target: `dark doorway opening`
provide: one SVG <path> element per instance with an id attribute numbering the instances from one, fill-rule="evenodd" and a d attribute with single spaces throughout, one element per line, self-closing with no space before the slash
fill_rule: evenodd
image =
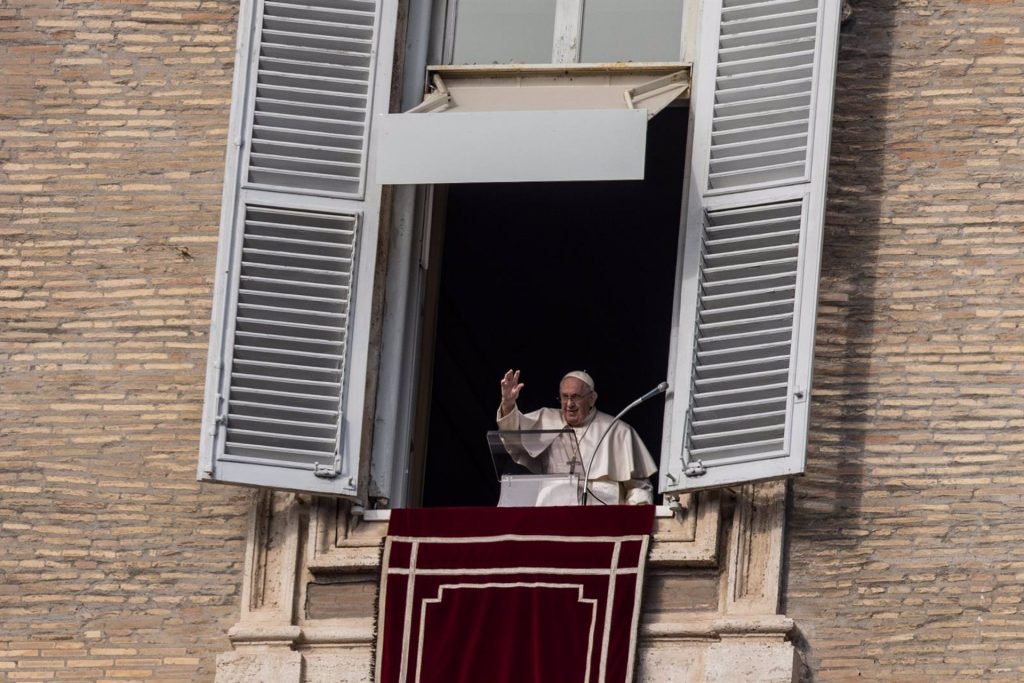
<path id="1" fill-rule="evenodd" d="M 508 368 L 520 368 L 525 385 L 518 404 L 525 413 L 546 405 L 557 407 L 558 380 L 569 370 L 585 369 L 595 377 L 599 409 L 612 415 L 666 378 L 677 260 L 687 116 L 684 108 L 669 108 L 649 123 L 645 176 L 643 181 L 453 185 L 448 192 L 433 356 L 423 362 L 433 362 L 422 501 L 425 506 L 494 505 L 499 491 L 484 435 L 495 426 L 499 380 Z M 636 408 L 623 418 L 637 429 L 655 459 L 659 460 L 664 404 L 660 397 Z"/>

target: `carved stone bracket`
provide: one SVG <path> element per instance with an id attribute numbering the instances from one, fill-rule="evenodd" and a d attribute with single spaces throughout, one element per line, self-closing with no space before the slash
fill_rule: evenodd
<path id="1" fill-rule="evenodd" d="M 349 503 L 338 499 L 318 498 L 314 500 L 310 523 L 307 568 L 315 574 L 326 572 L 374 572 L 379 568 L 380 553 L 387 530 L 388 515 L 375 511 L 354 514 Z"/>
<path id="2" fill-rule="evenodd" d="M 255 491 L 250 508 L 240 622 L 229 630 L 228 635 L 234 649 L 217 657 L 216 683 L 268 682 L 279 683 L 299 683 L 302 679 L 303 657 L 295 648 L 302 632 L 295 622 L 295 604 L 298 585 L 299 561 L 304 540 L 308 504 L 304 497 L 291 493 Z"/>
<path id="3" fill-rule="evenodd" d="M 778 611 L 785 523 L 786 485 L 784 481 L 743 485 L 738 489 L 729 540 L 728 563 L 725 575 L 726 587 L 722 592 L 723 602 L 721 606 L 723 613 L 733 615 L 774 615 Z"/>

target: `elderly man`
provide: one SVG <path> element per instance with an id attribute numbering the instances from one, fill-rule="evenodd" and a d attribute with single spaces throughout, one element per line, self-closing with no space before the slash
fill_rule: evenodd
<path id="1" fill-rule="evenodd" d="M 597 395 L 593 378 L 585 371 L 571 371 L 562 378 L 559 388 L 560 410 L 545 408 L 524 415 L 518 409 L 516 401 L 525 384 L 520 382 L 520 371 L 509 369 L 501 380 L 501 401 L 497 416 L 498 430 L 559 429 L 572 428 L 579 444 L 583 464 L 587 471 L 588 487 L 591 496 L 606 504 L 649 504 L 653 502 L 653 490 L 648 477 L 656 471 L 656 465 L 639 436 L 629 425 L 595 409 Z M 568 463 L 549 463 L 549 472 L 567 471 Z"/>

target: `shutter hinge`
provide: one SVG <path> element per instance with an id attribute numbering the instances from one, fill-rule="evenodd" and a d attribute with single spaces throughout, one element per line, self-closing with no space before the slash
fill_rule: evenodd
<path id="1" fill-rule="evenodd" d="M 227 414 L 224 410 L 224 399 L 223 394 L 217 393 L 214 411 L 213 425 L 210 430 L 210 434 L 215 436 L 219 428 L 226 424 L 227 420 Z"/>
<path id="2" fill-rule="evenodd" d="M 341 460 L 340 451 L 336 450 L 334 454 L 334 461 L 332 465 L 328 465 L 316 464 L 314 467 L 314 474 L 316 477 L 328 479 L 333 479 L 338 477 L 341 471 Z"/>
<path id="3" fill-rule="evenodd" d="M 701 460 L 696 460 L 686 466 L 684 470 L 684 475 L 691 478 L 705 475 L 707 471 Z"/>
<path id="4" fill-rule="evenodd" d="M 314 465 L 314 476 L 321 478 L 332 479 L 338 476 L 339 472 L 335 467 L 319 464 Z"/>

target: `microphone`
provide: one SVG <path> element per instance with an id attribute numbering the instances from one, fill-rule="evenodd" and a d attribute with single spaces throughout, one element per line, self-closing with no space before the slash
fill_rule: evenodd
<path id="1" fill-rule="evenodd" d="M 602 434 L 595 447 L 583 471 L 584 481 L 584 489 L 582 505 L 587 505 L 587 494 L 590 493 L 597 500 L 606 506 L 607 504 L 590 491 L 589 480 L 589 473 L 594 459 L 603 441 L 611 429 L 620 418 L 635 407 L 659 394 L 666 392 L 669 387 L 668 381 L 663 381 L 655 387 L 629 404 L 618 413 L 614 417 Z"/>
<path id="2" fill-rule="evenodd" d="M 666 381 L 662 381 L 662 382 L 642 396 L 637 399 L 620 412 L 616 417 L 617 419 L 633 408 L 642 403 L 659 394 L 666 392 L 669 387 L 669 383 Z"/>

